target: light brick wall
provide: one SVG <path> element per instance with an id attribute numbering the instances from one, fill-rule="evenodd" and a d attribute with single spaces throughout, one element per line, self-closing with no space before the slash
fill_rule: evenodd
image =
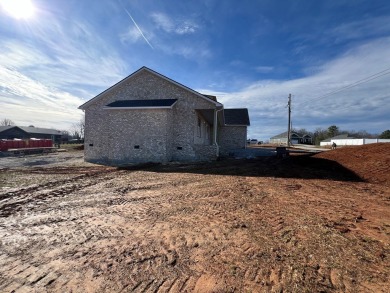
<path id="1" fill-rule="evenodd" d="M 215 146 L 208 146 L 204 148 L 195 145 L 196 129 L 198 116 L 195 109 L 215 109 L 215 105 L 172 83 L 146 71 L 142 71 L 132 77 L 124 84 L 113 89 L 88 106 L 85 111 L 86 120 L 85 133 L 85 161 L 113 165 L 144 162 L 189 161 L 215 159 Z M 119 100 L 134 100 L 137 99 L 178 99 L 177 103 L 170 109 L 118 110 L 102 108 L 107 104 Z M 139 149 L 134 149 L 135 145 L 139 145 Z"/>
<path id="2" fill-rule="evenodd" d="M 247 126 L 225 126 L 219 128 L 218 138 L 218 142 L 220 147 L 220 156 L 228 156 L 232 150 L 241 149 L 246 147 L 247 133 Z"/>

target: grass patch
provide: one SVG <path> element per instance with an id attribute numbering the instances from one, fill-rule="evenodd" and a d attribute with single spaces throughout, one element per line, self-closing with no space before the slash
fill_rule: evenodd
<path id="1" fill-rule="evenodd" d="M 76 151 L 83 150 L 84 148 L 84 144 L 61 144 L 61 149 L 64 149 L 68 151 Z"/>

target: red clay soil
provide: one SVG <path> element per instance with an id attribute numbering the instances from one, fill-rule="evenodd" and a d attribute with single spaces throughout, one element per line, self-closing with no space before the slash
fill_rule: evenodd
<path id="1" fill-rule="evenodd" d="M 283 158 L 265 157 L 249 160 L 228 159 L 215 162 L 190 164 L 147 165 L 124 169 L 78 163 L 70 165 L 74 158 L 82 159 L 81 152 L 60 153 L 52 165 L 54 155 L 17 158 L 0 158 L 0 292 L 140 292 L 176 293 L 187 292 L 284 292 L 363 293 L 390 292 L 390 199 L 389 176 L 389 145 L 378 145 L 344 148 L 313 156 L 297 155 Z M 9 159 L 19 160 L 20 166 L 9 167 Z"/>
<path id="2" fill-rule="evenodd" d="M 372 183 L 379 183 L 390 186 L 390 143 L 379 143 L 375 144 L 371 144 L 360 146 L 343 147 L 338 149 L 326 152 L 323 152 L 314 156 L 315 157 L 334 161 L 353 172 L 365 181 Z"/>

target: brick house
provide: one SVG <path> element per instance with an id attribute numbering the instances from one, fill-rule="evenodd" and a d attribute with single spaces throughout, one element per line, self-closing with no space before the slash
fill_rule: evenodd
<path id="1" fill-rule="evenodd" d="M 224 109 L 223 105 L 217 101 L 216 97 L 201 94 L 146 67 L 143 67 L 79 107 L 85 112 L 85 160 L 89 162 L 111 165 L 124 165 L 129 163 L 183 161 L 197 161 L 212 160 L 218 157 L 227 155 L 231 149 L 245 148 L 247 132 L 247 128 L 250 124 L 247 109 Z"/>

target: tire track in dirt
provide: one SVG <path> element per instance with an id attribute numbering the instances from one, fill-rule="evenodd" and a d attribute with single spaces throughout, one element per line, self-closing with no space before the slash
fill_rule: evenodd
<path id="1" fill-rule="evenodd" d="M 71 178 L 71 179 L 55 181 L 32 187 L 21 189 L 19 191 L 7 193 L 0 195 L 0 198 L 10 199 L 0 205 L 0 217 L 7 217 L 17 212 L 20 212 L 23 208 L 29 202 L 37 200 L 44 201 L 50 200 L 57 197 L 64 197 L 77 191 L 99 183 L 98 178 L 101 180 L 109 180 L 117 177 L 118 173 L 122 173 L 124 171 L 114 171 L 111 169 L 106 169 Z"/>
<path id="2" fill-rule="evenodd" d="M 106 239 L 111 240 L 122 236 L 123 232 L 118 234 L 118 229 L 114 230 L 106 227 L 100 227 L 87 222 L 76 221 L 90 216 L 89 212 L 69 212 L 69 209 L 61 209 L 48 216 L 42 211 L 43 218 L 31 220 L 30 216 L 37 216 L 36 211 L 15 214 L 21 218 L 27 218 L 26 222 L 22 222 L 17 226 L 20 230 L 21 235 L 26 236 L 25 241 L 19 241 L 19 249 L 23 250 L 27 249 L 34 250 L 39 247 L 49 246 L 56 247 L 61 244 L 70 245 L 81 245 L 90 240 L 94 242 Z M 159 273 L 161 269 L 162 263 L 168 263 L 169 266 L 176 262 L 175 253 L 169 251 L 152 255 L 148 255 L 149 248 L 144 251 L 139 252 L 145 256 L 134 263 L 134 279 L 133 286 L 127 286 L 135 291 L 144 291 L 157 290 L 170 280 L 170 278 L 162 280 Z M 95 201 L 95 207 L 108 206 L 107 214 L 112 214 L 111 209 L 115 209 L 121 213 L 128 212 L 133 208 L 139 217 L 135 220 L 140 220 L 153 215 L 152 211 L 156 208 L 156 201 L 153 197 L 149 198 L 140 194 L 147 193 L 151 190 L 161 188 L 160 185 L 154 185 L 149 187 L 139 188 L 131 190 L 126 190 L 126 197 L 113 200 L 107 199 Z M 152 280 L 143 280 L 143 276 L 139 272 L 148 271 L 152 271 L 155 267 L 156 277 Z M 176 276 L 180 274 L 175 272 L 172 283 L 178 282 L 182 279 Z M 8 225 L 10 230 L 15 234 L 15 225 Z M 104 184 L 109 184 L 110 178 L 104 177 Z M 50 235 L 49 239 L 42 237 L 47 234 Z M 68 217 L 74 218 L 75 221 L 69 221 Z M 17 248 L 17 243 L 13 243 L 14 248 Z M 13 219 L 16 216 L 10 216 L 9 219 Z M 54 287 L 56 282 L 52 281 Z M 30 246 L 33 241 L 34 245 Z"/>
<path id="3" fill-rule="evenodd" d="M 29 292 L 46 291 L 46 287 L 53 283 L 55 281 L 61 276 L 61 272 L 57 272 L 56 268 L 50 265 L 37 266 L 30 262 L 26 262 L 22 263 L 19 261 L 14 262 L 16 263 L 10 264 L 5 264 L 3 268 L 0 271 L 6 279 L 8 281 L 0 283 L 0 290 L 3 292 Z"/>
<path id="4" fill-rule="evenodd" d="M 110 180 L 115 177 L 117 178 L 118 174 L 111 174 L 107 176 L 106 172 L 100 172 L 91 175 L 78 177 L 76 180 L 71 179 L 64 182 L 71 183 L 69 186 L 62 186 L 64 181 L 57 182 L 53 184 L 39 186 L 33 194 L 26 195 L 21 201 L 19 197 L 13 204 L 24 204 L 23 208 L 16 213 L 11 213 L 5 218 L 0 218 L 0 235 L 2 235 L 0 245 L 0 251 L 2 251 L 2 256 L 18 255 L 24 258 L 28 257 L 35 262 L 38 267 L 47 266 L 50 261 L 45 255 L 30 254 L 34 251 L 39 251 L 43 247 L 52 247 L 54 250 L 66 247 L 68 251 L 77 250 L 77 246 L 82 245 L 88 242 L 109 239 L 117 239 L 123 237 L 123 230 L 107 225 L 96 224 L 88 220 L 91 215 L 90 210 L 84 210 L 83 206 L 63 208 L 62 202 L 69 203 L 66 195 L 71 194 L 77 198 L 77 191 L 86 188 L 90 187 L 106 180 Z M 29 283 L 24 281 L 24 274 L 29 273 L 22 271 L 9 278 L 7 288 L 3 286 L 6 290 L 22 290 L 33 291 L 32 287 L 40 288 L 42 282 L 43 286 L 51 285 L 61 273 L 55 273 L 57 268 L 53 268 L 50 275 L 42 275 L 38 280 Z M 41 209 L 40 205 L 49 200 L 58 197 L 62 200 L 58 206 L 54 209 L 49 209 L 49 214 L 46 208 Z M 53 186 L 61 187 L 42 194 L 38 188 L 54 187 Z M 92 216 L 96 216 L 102 214 L 97 210 L 92 208 Z M 99 205 L 101 206 L 103 201 L 100 200 Z M 26 193 L 26 191 L 20 193 Z"/>
<path id="5" fill-rule="evenodd" d="M 92 267 L 96 275 L 107 275 L 108 271 L 115 270 L 122 273 L 117 276 L 122 276 L 121 279 L 114 277 L 113 281 L 117 283 L 115 291 L 122 292 L 183 292 L 180 288 L 189 290 L 193 285 L 189 284 L 187 279 L 191 272 L 186 264 L 177 251 L 169 249 L 166 245 L 161 245 L 161 243 L 155 243 L 154 240 L 136 233 L 132 238 L 118 242 L 112 246 L 106 247 L 98 253 L 93 252 L 88 255 L 87 267 Z M 100 286 L 100 290 L 105 291 L 105 285 L 103 280 Z M 92 251 L 99 251 L 99 242 L 94 247 Z"/>
<path id="6" fill-rule="evenodd" d="M 116 177 L 96 175 L 96 184 L 76 189 L 64 197 L 58 196 L 46 201 L 39 199 L 26 202 L 25 208 L 0 220 L 0 233 L 7 241 L 18 239 L 15 245 L 8 241 L 6 251 L 0 248 L 0 276 L 5 279 L 0 289 L 59 292 L 64 291 L 84 292 L 88 290 L 97 292 L 192 292 L 200 289 L 211 292 L 229 292 L 246 290 L 256 292 L 360 292 L 386 292 L 388 272 L 385 268 L 388 252 L 383 244 L 356 232 L 370 221 L 370 214 L 362 214 L 364 219 L 354 224 L 357 228 L 343 234 L 331 221 L 348 224 L 358 216 L 360 198 L 367 199 L 366 206 L 377 205 L 386 198 L 386 190 L 379 196 L 380 186 L 374 187 L 365 183 L 336 182 L 326 179 L 305 179 L 250 176 L 213 175 L 207 170 L 203 174 L 142 171 L 114 173 Z M 222 172 L 229 173 L 241 163 L 234 162 L 235 166 Z M 243 169 L 237 173 L 251 174 L 251 170 Z M 332 193 L 336 188 L 343 196 L 337 196 Z M 253 161 L 249 168 L 257 168 Z M 211 171 L 218 174 L 218 167 Z"/>

